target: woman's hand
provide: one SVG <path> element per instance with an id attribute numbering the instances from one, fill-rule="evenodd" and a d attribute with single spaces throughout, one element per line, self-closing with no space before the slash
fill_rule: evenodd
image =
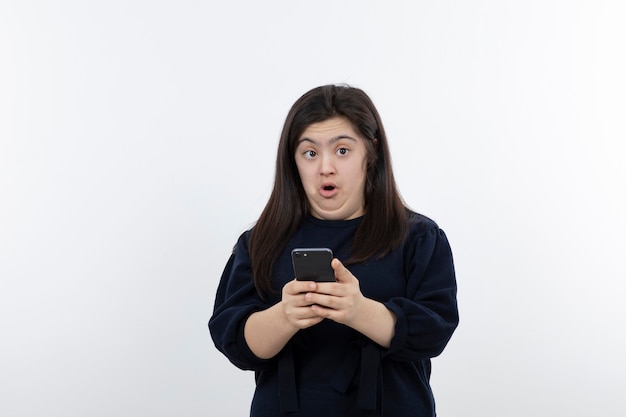
<path id="1" fill-rule="evenodd" d="M 312 308 L 311 303 L 307 298 L 308 294 L 315 292 L 318 288 L 318 284 L 311 281 L 304 281 L 292 280 L 285 285 L 282 290 L 282 299 L 280 304 L 287 321 L 297 329 L 302 329 L 310 327 L 322 321 L 324 317 L 317 314 Z"/>
<path id="2" fill-rule="evenodd" d="M 357 318 L 365 298 L 360 291 L 359 280 L 336 258 L 332 260 L 331 265 L 335 272 L 336 282 L 332 283 L 318 282 L 316 290 L 309 290 L 304 297 L 305 302 L 311 305 L 311 310 L 317 315 L 350 326 Z"/>
<path id="3" fill-rule="evenodd" d="M 299 330 L 312 326 L 322 321 L 324 317 L 318 315 L 312 310 L 310 302 L 306 300 L 306 294 L 317 289 L 318 284 L 314 282 L 308 282 L 293 280 L 284 286 L 282 292 L 282 300 L 267 309 L 253 313 L 248 318 L 244 327 L 244 337 L 251 351 L 259 358 L 268 359 L 273 357 L 280 352 L 285 345 Z"/>
<path id="4" fill-rule="evenodd" d="M 358 279 L 337 259 L 333 259 L 331 265 L 335 272 L 337 282 L 331 283 L 292 280 L 282 288 L 282 301 L 269 308 L 252 314 L 245 324 L 244 335 L 249 347 L 258 357 L 267 359 L 275 356 L 298 331 L 318 324 L 325 318 L 344 324 L 360 332 L 383 347 L 388 347 L 394 334 L 396 316 L 381 303 L 365 297 L 361 292 Z"/>
<path id="5" fill-rule="evenodd" d="M 317 289 L 308 291 L 304 296 L 304 304 L 310 304 L 310 310 L 319 317 L 327 318 L 346 325 L 362 333 L 383 347 L 389 347 L 395 331 L 396 316 L 381 303 L 366 297 L 361 293 L 358 279 L 336 258 L 331 263 L 337 281 L 333 283 L 316 283 Z"/>

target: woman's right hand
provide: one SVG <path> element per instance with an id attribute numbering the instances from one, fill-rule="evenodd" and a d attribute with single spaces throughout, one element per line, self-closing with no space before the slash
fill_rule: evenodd
<path id="1" fill-rule="evenodd" d="M 280 352 L 287 342 L 301 329 L 308 328 L 320 322 L 325 318 L 315 314 L 309 303 L 305 300 L 306 294 L 316 290 L 318 285 L 314 282 L 309 282 L 293 280 L 285 285 L 282 290 L 282 301 L 265 310 L 257 311 L 249 316 L 244 327 L 244 337 L 251 351 L 259 358 L 268 359 L 273 357 Z"/>
<path id="2" fill-rule="evenodd" d="M 296 329 L 305 329 L 321 322 L 325 318 L 316 314 L 311 307 L 311 303 L 305 299 L 307 293 L 315 292 L 317 288 L 317 284 L 312 281 L 299 281 L 294 279 L 286 284 L 282 290 L 282 297 L 281 304 L 282 310 L 290 324 Z"/>

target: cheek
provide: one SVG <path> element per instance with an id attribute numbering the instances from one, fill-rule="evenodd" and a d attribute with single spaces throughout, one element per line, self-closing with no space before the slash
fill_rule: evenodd
<path id="1" fill-rule="evenodd" d="M 310 170 L 305 169 L 304 167 L 298 166 L 298 171 L 301 182 L 304 188 L 307 189 L 307 186 L 312 183 L 311 178 L 311 174 Z"/>
<path id="2" fill-rule="evenodd" d="M 361 183 L 365 183 L 367 174 L 367 167 L 365 162 L 354 167 L 353 172 L 353 177 L 356 182 Z"/>

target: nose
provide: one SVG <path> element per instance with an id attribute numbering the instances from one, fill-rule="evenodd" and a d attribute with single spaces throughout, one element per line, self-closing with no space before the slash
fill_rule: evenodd
<path id="1" fill-rule="evenodd" d="M 323 155 L 320 159 L 320 174 L 325 176 L 334 174 L 335 173 L 334 164 L 332 156 L 328 155 Z"/>

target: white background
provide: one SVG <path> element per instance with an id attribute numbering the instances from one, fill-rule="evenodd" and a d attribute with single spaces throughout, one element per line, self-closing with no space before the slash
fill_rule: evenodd
<path id="1" fill-rule="evenodd" d="M 444 354 L 434 360 L 433 383 L 440 417 L 621 416 L 626 414 L 625 318 L 626 190 L 626 4 L 620 0 L 337 1 L 68 1 L 3 0 L 0 11 L 0 416 L 246 416 L 253 387 L 253 374 L 235 369 L 213 346 L 206 327 L 221 271 L 239 234 L 254 223 L 271 190 L 277 140 L 288 109 L 303 92 L 321 84 L 346 82 L 368 91 L 384 119 L 401 193 L 411 207 L 435 219 L 451 238 L 457 268 L 461 324 Z"/>

